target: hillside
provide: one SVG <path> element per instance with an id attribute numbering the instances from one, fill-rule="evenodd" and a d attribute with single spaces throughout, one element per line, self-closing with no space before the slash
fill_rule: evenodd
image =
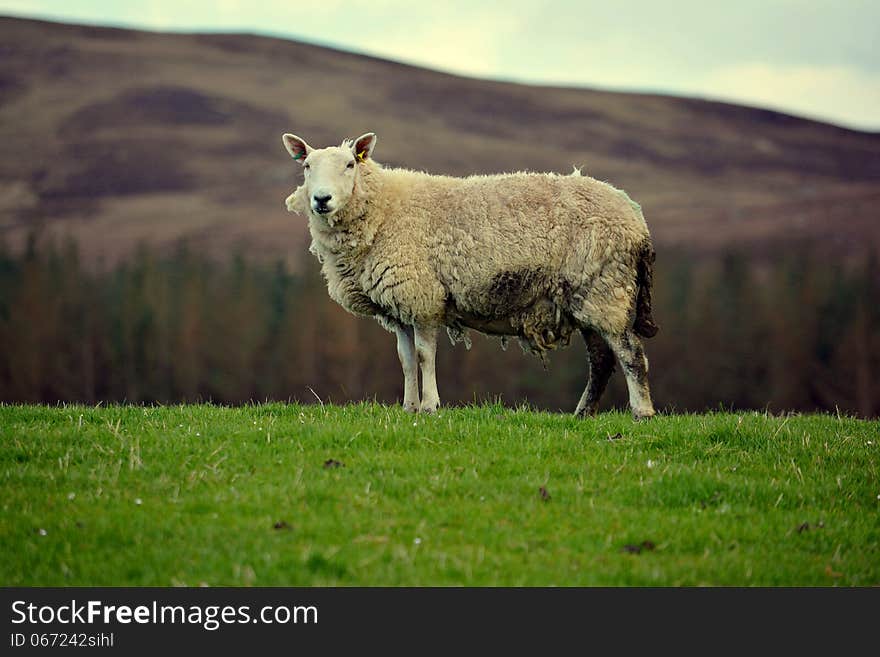
<path id="1" fill-rule="evenodd" d="M 176 35 L 0 18 L 0 236 L 16 249 L 36 226 L 47 235 L 73 235 L 89 261 L 111 263 L 130 254 L 141 241 L 166 249 L 182 238 L 217 256 L 238 249 L 260 256 L 285 257 L 295 266 L 305 252 L 305 222 L 283 211 L 283 199 L 299 181 L 299 171 L 281 148 L 280 134 L 292 130 L 319 147 L 370 130 L 380 135 L 376 156 L 381 162 L 455 175 L 521 169 L 567 171 L 573 166 L 625 189 L 642 204 L 659 245 L 710 249 L 734 243 L 770 250 L 782 241 L 806 239 L 844 253 L 861 244 L 880 245 L 876 206 L 880 198 L 880 137 L 769 111 L 684 98 L 522 85 L 464 78 L 287 40 L 247 35 Z"/>

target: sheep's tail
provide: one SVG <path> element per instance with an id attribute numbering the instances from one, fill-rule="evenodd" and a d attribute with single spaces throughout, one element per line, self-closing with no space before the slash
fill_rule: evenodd
<path id="1" fill-rule="evenodd" d="M 637 277 L 636 281 L 638 288 L 636 303 L 636 315 L 633 328 L 638 335 L 648 338 L 653 337 L 659 331 L 659 327 L 655 322 L 652 316 L 652 306 L 653 266 L 656 255 L 651 243 L 647 242 L 640 252 L 637 267 Z"/>

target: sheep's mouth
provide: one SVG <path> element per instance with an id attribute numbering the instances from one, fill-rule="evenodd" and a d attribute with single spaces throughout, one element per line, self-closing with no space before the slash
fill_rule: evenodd
<path id="1" fill-rule="evenodd" d="M 313 211 L 317 214 L 325 216 L 333 213 L 336 210 L 326 205 L 317 205 L 313 207 Z"/>

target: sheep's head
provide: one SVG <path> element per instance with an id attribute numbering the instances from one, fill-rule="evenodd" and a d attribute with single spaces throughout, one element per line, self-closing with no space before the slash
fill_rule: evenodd
<path id="1" fill-rule="evenodd" d="M 303 185 L 293 196 L 299 196 L 303 205 L 307 205 L 310 212 L 330 220 L 347 205 L 352 196 L 363 163 L 370 159 L 377 140 L 375 133 L 366 133 L 354 141 L 344 141 L 340 146 L 317 149 L 312 148 L 302 139 L 290 133 L 282 135 L 284 146 L 294 159 L 303 166 L 305 179 Z"/>

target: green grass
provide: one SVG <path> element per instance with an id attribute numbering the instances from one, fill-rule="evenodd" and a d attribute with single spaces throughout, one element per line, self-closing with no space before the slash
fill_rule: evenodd
<path id="1" fill-rule="evenodd" d="M 662 416 L 638 425 L 619 412 L 588 419 L 493 406 L 442 409 L 438 416 L 414 416 L 377 404 L 338 406 L 268 404 L 231 408 L 207 405 L 164 407 L 0 406 L 0 585 L 875 585 L 880 584 L 880 422 L 824 415 L 775 417 L 757 413 Z M 324 467 L 330 458 L 343 465 Z"/>

